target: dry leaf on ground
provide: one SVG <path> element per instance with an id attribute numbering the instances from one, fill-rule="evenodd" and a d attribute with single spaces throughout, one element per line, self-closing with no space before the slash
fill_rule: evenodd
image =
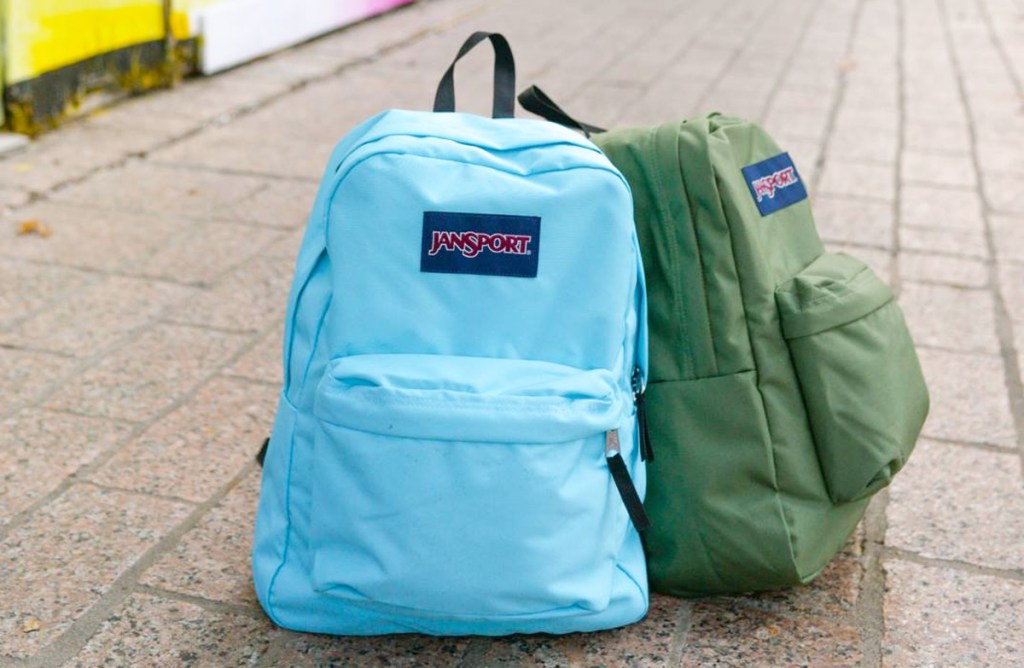
<path id="1" fill-rule="evenodd" d="M 52 232 L 52 228 L 37 219 L 28 219 L 17 224 L 17 234 L 20 236 L 35 234 L 44 238 L 51 236 Z"/>

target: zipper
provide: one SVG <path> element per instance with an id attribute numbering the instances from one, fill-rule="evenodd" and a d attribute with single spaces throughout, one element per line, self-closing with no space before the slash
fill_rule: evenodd
<path id="1" fill-rule="evenodd" d="M 635 366 L 633 372 L 631 383 L 636 411 L 639 436 L 640 452 L 642 461 L 649 462 L 654 460 L 654 455 L 648 430 L 642 372 L 640 366 Z"/>

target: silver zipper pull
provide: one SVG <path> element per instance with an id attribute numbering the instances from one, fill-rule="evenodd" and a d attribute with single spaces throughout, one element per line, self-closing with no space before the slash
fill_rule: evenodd
<path id="1" fill-rule="evenodd" d="M 614 429 L 606 432 L 605 454 L 606 458 L 612 458 L 620 453 L 620 446 L 618 429 Z"/>

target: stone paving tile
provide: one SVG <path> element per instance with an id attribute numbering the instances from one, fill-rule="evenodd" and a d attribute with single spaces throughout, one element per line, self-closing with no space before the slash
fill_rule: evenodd
<path id="1" fill-rule="evenodd" d="M 961 561 L 989 567 L 1011 570 L 1019 568 L 1021 556 L 1024 552 L 1024 489 L 1021 485 L 1019 456 L 1013 452 L 1004 454 L 959 445 L 926 441 L 920 442 L 902 473 L 891 484 L 886 545 L 914 552 L 924 557 Z"/>
<path id="2" fill-rule="evenodd" d="M 162 137 L 140 131 L 126 132 L 110 128 L 90 127 L 80 124 L 70 124 L 58 133 L 47 135 L 35 141 L 24 151 L 6 160 L 0 160 L 0 181 L 9 187 L 15 187 L 39 193 L 46 192 L 60 184 L 82 178 L 98 168 L 121 161 L 131 154 L 147 150 L 162 141 Z"/>
<path id="3" fill-rule="evenodd" d="M 273 664 L 298 668 L 306 667 L 343 666 L 347 668 L 375 668 L 380 666 L 417 668 L 421 666 L 457 666 L 469 647 L 471 640 L 464 638 L 429 637 L 420 635 L 393 635 L 373 637 L 337 637 L 308 634 L 289 633 L 280 651 L 275 653 Z"/>
<path id="4" fill-rule="evenodd" d="M 901 277 L 904 280 L 943 284 L 963 288 L 984 288 L 988 286 L 989 268 L 984 262 L 969 258 L 942 256 L 925 253 L 905 252 L 900 254 L 899 264 Z"/>
<path id="5" fill-rule="evenodd" d="M 681 666 L 789 666 L 858 666 L 861 660 L 860 637 L 856 628 L 838 619 L 822 618 L 812 615 L 785 615 L 738 605 L 728 600 L 709 599 L 696 602 L 692 615 L 691 625 L 683 651 Z"/>
<path id="6" fill-rule="evenodd" d="M 48 403 L 49 407 L 87 414 L 137 421 L 145 420 L 169 406 L 214 369 L 225 363 L 246 341 L 246 337 L 205 329 L 181 326 L 165 325 L 150 330 L 60 387 Z"/>
<path id="7" fill-rule="evenodd" d="M 0 259 L 0 329 L 8 327 L 16 320 L 41 307 L 59 296 L 73 291 L 92 279 L 89 274 L 60 266 Z M 1 246 L 6 246 L 12 242 L 4 241 Z"/>
<path id="8" fill-rule="evenodd" d="M 1019 664 L 1024 648 L 1024 583 L 951 569 L 930 567 L 897 560 L 886 560 L 887 588 L 884 608 L 886 632 L 883 647 L 883 665 L 891 668 L 938 666 L 1006 666 Z"/>
<path id="9" fill-rule="evenodd" d="M 968 154 L 934 153 L 910 149 L 902 152 L 901 159 L 901 179 L 903 183 L 926 184 L 953 187 L 975 187 L 977 180 L 972 157 Z"/>
<path id="10" fill-rule="evenodd" d="M 970 135 L 966 122 L 962 120 L 958 123 L 940 120 L 927 120 L 915 119 L 910 117 L 904 126 L 904 146 L 909 149 L 927 150 L 932 152 L 939 151 L 961 154 L 969 152 L 971 148 Z"/>
<path id="11" fill-rule="evenodd" d="M 772 103 L 772 110 L 799 110 L 826 113 L 831 109 L 831 99 L 816 88 L 807 88 L 796 86 L 783 86 L 775 92 Z"/>
<path id="12" fill-rule="evenodd" d="M 971 354 L 919 348 L 918 353 L 930 393 L 931 405 L 929 415 L 923 430 L 923 436 L 957 441 L 990 443 L 1010 447 L 1017 447 L 1017 437 L 1006 394 L 1002 359 L 995 356 Z"/>
<path id="13" fill-rule="evenodd" d="M 146 572 L 139 581 L 143 584 L 216 601 L 259 608 L 253 587 L 250 560 L 252 540 L 252 529 L 259 493 L 261 471 L 255 468 L 216 506 L 200 520 L 198 525 L 183 536 L 179 544 Z"/>
<path id="14" fill-rule="evenodd" d="M 55 381 L 71 370 L 76 361 L 69 358 L 49 353 L 11 349 L 0 347 L 0 403 L 0 415 L 18 405 L 35 399 Z"/>
<path id="15" fill-rule="evenodd" d="M 195 127 L 214 120 L 221 120 L 239 110 L 253 106 L 287 89 L 288 83 L 267 79 L 250 78 L 243 81 L 227 74 L 206 78 L 190 78 L 177 87 L 168 90 L 154 91 L 133 102 L 135 115 L 147 116 L 153 119 L 167 118 L 174 123 L 186 118 Z"/>
<path id="16" fill-rule="evenodd" d="M 167 95 L 167 91 L 153 91 L 120 101 L 114 106 L 94 110 L 78 122 L 87 127 L 111 129 L 121 132 L 132 132 L 141 131 L 150 135 L 155 135 L 160 140 L 167 142 L 196 129 L 202 121 L 186 116 L 164 113 L 153 103 L 154 96 L 158 99 Z M 186 85 L 190 85 L 194 82 L 190 80 Z"/>
<path id="17" fill-rule="evenodd" d="M 15 516 L 55 489 L 77 470 L 116 445 L 130 431 L 126 425 L 100 419 L 26 408 L 0 421 L 0 500 L 0 528 Z"/>
<path id="18" fill-rule="evenodd" d="M 266 181 L 251 176 L 228 174 L 156 164 L 146 161 L 134 161 L 119 168 L 101 172 L 84 181 L 62 190 L 53 197 L 56 201 L 77 203 L 124 211 L 137 211 L 152 212 L 167 216 L 184 216 L 204 218 L 216 217 L 232 204 L 258 192 L 266 187 Z"/>
<path id="19" fill-rule="evenodd" d="M 283 236 L 262 250 L 260 255 L 264 257 L 281 259 L 289 262 L 293 274 L 299 250 L 306 231 L 304 226 Z"/>
<path id="20" fill-rule="evenodd" d="M 290 85 L 303 81 L 327 76 L 345 63 L 336 57 L 303 49 L 301 45 L 296 48 L 289 48 L 274 54 L 273 58 L 264 58 L 244 65 L 236 70 L 231 78 L 233 83 L 256 81 L 267 81 Z"/>
<path id="21" fill-rule="evenodd" d="M 829 121 L 828 110 L 803 110 L 795 111 L 787 109 L 775 109 L 766 116 L 762 125 L 771 135 L 786 138 L 786 140 L 804 138 L 819 141 L 825 136 L 827 127 Z"/>
<path id="22" fill-rule="evenodd" d="M 266 229 L 231 223 L 206 223 L 189 226 L 167 242 L 163 247 L 151 256 L 131 267 L 129 271 L 136 274 L 202 286 L 210 284 L 232 269 L 242 264 L 279 235 L 276 230 Z"/>
<path id="23" fill-rule="evenodd" d="M 98 483 L 139 491 L 183 498 L 197 502 L 202 502 L 224 485 L 246 464 L 252 461 L 261 444 L 271 430 L 277 398 L 277 388 L 238 379 L 216 378 L 199 390 L 194 397 L 155 424 L 119 452 L 90 478 Z"/>
<path id="24" fill-rule="evenodd" d="M 916 225 L 901 225 L 900 232 L 901 247 L 905 250 L 928 252 L 983 259 L 988 257 L 988 247 L 983 230 L 963 230 L 941 229 Z"/>
<path id="25" fill-rule="evenodd" d="M 535 666 L 539 668 L 551 666 L 603 666 L 609 668 L 630 668 L 634 666 L 669 666 L 683 621 L 693 604 L 687 601 L 654 594 L 651 598 L 648 614 L 643 621 L 623 628 L 591 634 L 572 634 L 561 636 L 530 635 L 496 639 L 477 659 L 477 665 L 490 666 Z"/>
<path id="26" fill-rule="evenodd" d="M 1024 179 L 1019 175 L 1004 173 L 998 174 L 986 174 L 983 179 L 983 189 L 987 200 L 992 209 L 996 211 L 1018 215 L 1024 214 Z"/>
<path id="27" fill-rule="evenodd" d="M 422 45 L 418 44 L 409 56 L 415 61 L 409 66 L 375 67 L 373 71 L 355 70 L 338 77 L 315 83 L 272 103 L 232 123 L 232 138 L 259 136 L 275 139 L 279 142 L 290 141 L 305 146 L 314 145 L 328 149 L 315 173 L 304 171 L 298 174 L 286 170 L 287 175 L 319 180 L 331 148 L 355 125 L 387 108 L 426 109 L 432 99 L 435 74 L 424 74 L 420 60 Z M 254 170 L 251 155 L 236 164 L 223 166 L 234 169 Z M 445 40 L 445 61 L 452 57 L 452 43 Z M 196 142 L 196 146 L 188 150 L 190 155 L 201 150 L 202 142 Z M 272 173 L 279 173 L 286 165 L 272 166 Z M 324 114 L 323 109 L 333 109 L 332 113 Z M 489 82 L 481 88 L 490 89 Z M 460 95 L 460 107 L 465 102 Z"/>
<path id="28" fill-rule="evenodd" d="M 946 228 L 971 231 L 984 229 L 984 221 L 982 215 L 982 203 L 976 192 L 972 190 L 910 185 L 902 187 L 900 214 L 902 223 L 937 228 Z"/>
<path id="29" fill-rule="evenodd" d="M 12 188 L 6 188 L 0 187 L 0 215 L 7 210 L 14 209 L 22 206 L 28 202 L 30 198 L 29 191 Z"/>
<path id="30" fill-rule="evenodd" d="M 1018 216 L 991 214 L 989 218 L 989 223 L 992 229 L 996 256 L 1000 260 L 1024 263 L 1024 216 Z"/>
<path id="31" fill-rule="evenodd" d="M 45 238 L 35 235 L 18 236 L 10 243 L 0 244 L 0 255 L 93 270 L 114 271 L 122 269 L 129 263 L 150 254 L 163 245 L 181 225 L 176 220 L 160 215 L 143 214 L 109 209 L 99 209 L 73 204 L 52 203 L 48 201 L 31 205 L 6 217 L 12 223 L 35 219 L 48 226 L 53 234 Z"/>
<path id="32" fill-rule="evenodd" d="M 70 667 L 91 667 L 100 665 L 127 666 L 256 666 L 278 633 L 267 620 L 242 615 L 212 611 L 187 602 L 165 599 L 145 594 L 133 594 L 124 606 L 108 618 L 80 652 L 64 665 Z"/>
<path id="33" fill-rule="evenodd" d="M 966 352 L 998 354 L 1000 349 L 997 337 L 994 305 L 991 293 L 986 290 L 966 289 L 956 287 L 904 282 L 899 300 L 916 344 L 945 348 Z"/>
<path id="34" fill-rule="evenodd" d="M 886 203 L 831 196 L 822 194 L 814 196 L 813 209 L 816 223 L 820 236 L 827 241 L 849 244 L 859 244 L 884 247 L 891 247 L 893 238 L 894 214 L 892 205 Z"/>
<path id="35" fill-rule="evenodd" d="M 247 173 L 263 175 L 317 179 L 321 177 L 333 146 L 322 142 L 297 141 L 293 138 L 276 135 L 268 135 L 261 138 L 260 151 L 254 151 L 252 145 L 252 133 L 247 129 L 236 124 L 208 129 L 162 150 L 153 152 L 151 156 L 154 161 L 185 166 L 204 167 L 208 169 L 241 170 Z"/>
<path id="36" fill-rule="evenodd" d="M 276 326 L 255 345 L 252 349 L 245 353 L 223 371 L 226 375 L 239 377 L 261 382 L 279 385 L 283 382 L 283 324 Z"/>
<path id="37" fill-rule="evenodd" d="M 826 163 L 816 192 L 823 194 L 838 195 L 853 197 L 862 197 L 870 200 L 891 201 L 894 197 L 894 167 L 872 163 L 848 161 L 838 161 L 830 156 Z"/>
<path id="38" fill-rule="evenodd" d="M 950 126 L 959 127 L 967 125 L 966 113 L 961 105 L 955 103 L 947 104 L 937 103 L 935 99 L 926 99 L 910 96 L 905 102 L 905 121 L 907 126 L 919 123 L 934 124 L 944 124 Z"/>
<path id="39" fill-rule="evenodd" d="M 848 161 L 859 161 L 889 165 L 895 165 L 899 146 L 898 137 L 896 132 L 852 126 L 834 130 L 828 140 L 828 156 L 834 162 L 842 164 Z"/>
<path id="40" fill-rule="evenodd" d="M 232 205 L 220 215 L 241 223 L 254 223 L 283 228 L 304 228 L 314 201 L 319 184 L 311 182 L 283 180 L 266 182 L 265 186 L 252 195 Z"/>
<path id="41" fill-rule="evenodd" d="M 877 100 L 860 104 L 853 104 L 850 99 L 844 96 L 843 103 L 838 110 L 834 120 L 837 131 L 849 128 L 866 128 L 876 131 L 886 132 L 892 134 L 898 131 L 900 117 L 898 105 L 886 105 Z M 867 90 L 872 91 L 882 88 L 897 90 L 895 85 L 882 86 L 873 81 L 864 86 Z"/>
<path id="42" fill-rule="evenodd" d="M 16 527 L 0 544 L 0 579 L 4 584 L 4 595 L 0 600 L 0 655 L 23 657 L 31 656 L 51 643 L 108 590 L 111 584 L 164 535 L 186 516 L 192 507 L 186 504 L 102 489 L 87 485 L 77 485 L 34 514 L 31 522 Z M 24 626 L 38 619 L 39 631 L 25 632 Z"/>
<path id="43" fill-rule="evenodd" d="M 196 294 L 196 290 L 173 284 L 124 277 L 112 276 L 103 279 L 82 290 L 53 307 L 22 321 L 7 332 L 0 332 L 0 344 L 37 348 L 70 355 L 87 356 L 107 347 L 129 332 L 153 320 L 171 305 Z"/>
<path id="44" fill-rule="evenodd" d="M 217 286 L 179 305 L 168 317 L 171 321 L 242 331 L 261 331 L 274 322 L 282 322 L 292 277 L 294 261 L 280 257 L 268 257 L 261 255 L 246 262 L 220 281 Z"/>
<path id="45" fill-rule="evenodd" d="M 1024 139 L 1024 133 L 1015 137 L 1016 141 L 1007 141 L 1005 134 L 1000 133 L 999 138 L 990 138 L 980 137 L 976 147 L 976 151 L 980 168 L 986 173 L 1010 173 L 1024 176 L 1024 155 L 1020 149 L 1020 145 Z"/>

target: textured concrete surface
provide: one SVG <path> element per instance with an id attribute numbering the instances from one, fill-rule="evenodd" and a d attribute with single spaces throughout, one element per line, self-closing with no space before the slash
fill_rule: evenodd
<path id="1" fill-rule="evenodd" d="M 670 1 L 421 0 L 414 5 L 218 76 L 123 102 L 0 157 L 0 666 L 199 666 L 1009 666 L 1024 663 L 1024 439 L 1024 5 L 1018 0 L 886 0 Z M 281 320 L 296 248 L 325 160 L 336 141 L 357 122 L 386 107 L 428 108 L 436 81 L 466 34 L 482 27 L 507 33 L 517 54 L 521 84 L 538 83 L 586 120 L 609 126 L 658 122 L 714 109 L 758 119 L 792 153 L 812 190 L 820 231 L 831 248 L 858 255 L 894 284 L 907 314 L 932 392 L 932 411 L 919 448 L 891 488 L 878 496 L 859 531 L 814 584 L 794 590 L 693 601 L 655 596 L 645 622 L 607 633 L 551 638 L 330 638 L 278 630 L 262 614 L 251 590 L 248 551 L 259 480 L 252 456 L 270 426 L 280 375 Z M 472 53 L 458 71 L 459 107 L 481 113 L 489 108 L 490 54 Z M 21 222 L 44 224 L 49 236 L 16 234 Z"/>

